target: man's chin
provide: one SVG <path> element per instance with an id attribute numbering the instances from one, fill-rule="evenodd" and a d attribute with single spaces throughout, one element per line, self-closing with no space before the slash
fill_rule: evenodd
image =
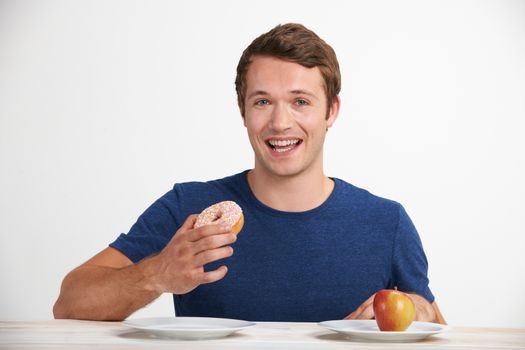
<path id="1" fill-rule="evenodd" d="M 303 173 L 307 168 L 301 165 L 299 159 L 277 159 L 279 160 L 265 158 L 263 162 L 260 158 L 258 162 L 256 162 L 256 166 L 263 172 L 272 177 L 291 178 L 299 175 Z"/>
<path id="2" fill-rule="evenodd" d="M 267 168 L 271 174 L 272 175 L 277 177 L 288 178 L 292 178 L 299 175 L 303 172 L 299 167 L 283 166 L 276 166 L 272 167 Z"/>

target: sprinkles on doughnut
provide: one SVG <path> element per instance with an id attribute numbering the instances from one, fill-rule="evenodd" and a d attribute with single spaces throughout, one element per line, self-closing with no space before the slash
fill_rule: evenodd
<path id="1" fill-rule="evenodd" d="M 209 224 L 226 224 L 230 226 L 232 233 L 237 234 L 241 231 L 244 223 L 244 216 L 241 207 L 232 201 L 224 201 L 212 205 L 201 212 L 198 216 L 194 226 L 196 228 Z"/>

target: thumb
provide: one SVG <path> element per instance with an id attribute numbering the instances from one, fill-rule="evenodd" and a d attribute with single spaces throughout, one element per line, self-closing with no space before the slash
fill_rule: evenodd
<path id="1" fill-rule="evenodd" d="M 188 216 L 188 217 L 180 228 L 179 230 L 185 231 L 193 229 L 195 223 L 198 215 L 196 214 L 192 214 Z"/>

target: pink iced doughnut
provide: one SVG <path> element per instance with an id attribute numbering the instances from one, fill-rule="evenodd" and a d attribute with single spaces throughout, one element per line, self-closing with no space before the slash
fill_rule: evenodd
<path id="1" fill-rule="evenodd" d="M 244 223 L 244 216 L 241 207 L 232 201 L 224 201 L 212 205 L 201 212 L 198 216 L 194 227 L 197 228 L 209 224 L 228 224 L 231 228 L 232 233 L 237 234 L 241 231 Z"/>

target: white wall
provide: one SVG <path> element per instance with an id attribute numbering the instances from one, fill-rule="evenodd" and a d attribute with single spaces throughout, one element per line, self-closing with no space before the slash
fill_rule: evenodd
<path id="1" fill-rule="evenodd" d="M 431 286 L 446 318 L 453 325 L 525 327 L 525 224 L 524 220 L 525 175 L 524 136 L 525 100 L 525 3 L 521 1 L 268 1 L 247 7 L 245 1 L 3 1 L 0 9 L 0 320 L 48 319 L 62 279 L 67 272 L 103 248 L 121 232 L 125 232 L 145 208 L 177 182 L 218 178 L 252 167 L 252 152 L 237 110 L 233 83 L 237 61 L 243 49 L 258 35 L 277 24 L 292 21 L 304 23 L 331 44 L 338 54 L 343 74 L 342 115 L 327 136 L 326 172 L 404 204 L 419 230 L 430 262 Z M 133 317 L 172 315 L 172 304 L 168 294 Z M 209 158 L 209 147 L 222 156 Z"/>

